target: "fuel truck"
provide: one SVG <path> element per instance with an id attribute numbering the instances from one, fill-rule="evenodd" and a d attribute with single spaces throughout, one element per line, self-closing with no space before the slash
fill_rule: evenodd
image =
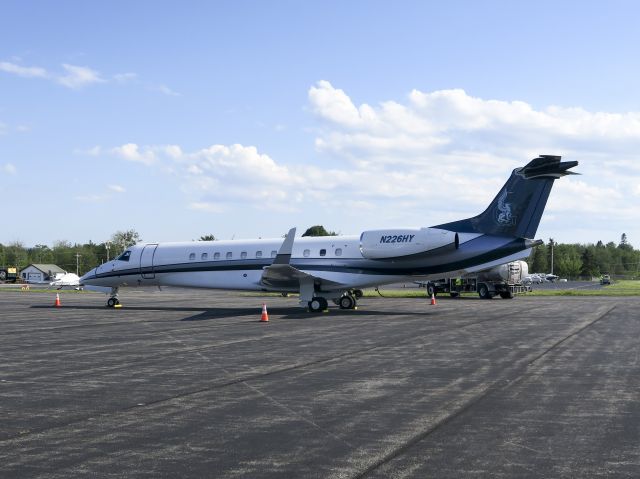
<path id="1" fill-rule="evenodd" d="M 483 299 L 490 299 L 497 295 L 504 299 L 512 299 L 515 294 L 527 292 L 531 290 L 530 286 L 524 285 L 523 280 L 528 274 L 528 264 L 524 261 L 514 261 L 485 270 L 455 278 L 446 278 L 419 283 L 427 288 L 428 297 L 440 293 L 448 293 L 453 297 L 457 297 L 464 292 L 475 292 Z"/>

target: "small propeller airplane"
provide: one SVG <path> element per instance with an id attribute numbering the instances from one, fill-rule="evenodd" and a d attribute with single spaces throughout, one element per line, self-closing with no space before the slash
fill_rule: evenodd
<path id="1" fill-rule="evenodd" d="M 561 162 L 561 156 L 541 155 L 524 166 L 515 169 L 506 183 L 485 211 L 477 216 L 431 227 L 417 228 L 395 228 L 365 231 L 358 236 L 295 237 L 296 228 L 290 229 L 285 238 L 251 240 L 183 242 L 179 243 L 140 243 L 127 249 L 118 257 L 93 269 L 80 278 L 80 283 L 93 289 L 108 292 L 107 307 L 118 305 L 118 290 L 123 287 L 167 286 L 290 293 L 300 293 L 300 305 L 314 312 L 325 310 L 330 300 L 343 309 L 354 309 L 362 288 L 392 283 L 458 276 L 486 269 L 530 256 L 531 248 L 543 242 L 534 238 L 555 178 L 577 173 L 567 171 L 577 165 L 577 161 Z"/>

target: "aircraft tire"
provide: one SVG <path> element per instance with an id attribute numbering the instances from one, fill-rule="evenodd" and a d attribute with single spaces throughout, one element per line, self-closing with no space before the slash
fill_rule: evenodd
<path id="1" fill-rule="evenodd" d="M 342 296 L 339 301 L 339 305 L 340 309 L 354 309 L 356 305 L 356 300 L 352 295 L 348 294 L 343 296 Z"/>
<path id="2" fill-rule="evenodd" d="M 353 292 L 353 294 L 356 299 L 356 300 L 361 298 L 363 297 L 363 293 L 362 290 L 358 289 L 355 289 Z"/>
<path id="3" fill-rule="evenodd" d="M 321 297 L 314 297 L 308 304 L 309 310 L 312 312 L 320 312 L 325 310 L 328 306 L 328 304 L 326 299 Z"/>
<path id="4" fill-rule="evenodd" d="M 113 298 L 109 298 L 107 302 L 107 307 L 115 307 L 116 304 L 119 304 L 119 302 L 117 298 L 111 297 Z"/>

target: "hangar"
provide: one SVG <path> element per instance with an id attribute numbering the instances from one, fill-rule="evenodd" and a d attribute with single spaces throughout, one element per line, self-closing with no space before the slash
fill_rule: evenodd
<path id="1" fill-rule="evenodd" d="M 23 281 L 32 282 L 46 282 L 53 281 L 56 275 L 60 273 L 65 275 L 66 271 L 54 264 L 31 264 L 20 271 L 20 277 Z"/>

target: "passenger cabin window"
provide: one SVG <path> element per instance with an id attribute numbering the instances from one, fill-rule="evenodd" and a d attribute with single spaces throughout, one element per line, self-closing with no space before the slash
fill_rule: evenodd
<path id="1" fill-rule="evenodd" d="M 226 255 L 226 259 L 232 259 L 232 252 L 227 252 Z"/>
<path id="2" fill-rule="evenodd" d="M 321 249 L 320 252 L 320 256 L 326 256 L 326 249 Z"/>
<path id="3" fill-rule="evenodd" d="M 215 252 L 214 255 L 214 260 L 219 260 L 220 258 L 220 254 L 219 252 Z"/>
<path id="4" fill-rule="evenodd" d="M 271 251 L 271 257 L 274 258 L 276 257 L 277 253 L 277 252 L 278 251 L 275 250 Z"/>
<path id="5" fill-rule="evenodd" d="M 310 255 L 310 251 L 309 249 L 305 249 L 303 252 L 303 256 L 305 257 L 309 257 Z"/>
<path id="6" fill-rule="evenodd" d="M 335 256 L 341 256 L 342 254 L 342 249 L 340 248 L 336 248 L 335 251 Z"/>
<path id="7" fill-rule="evenodd" d="M 241 259 L 246 259 L 247 257 L 247 252 L 243 251 L 242 253 L 241 251 Z"/>
<path id="8" fill-rule="evenodd" d="M 129 261 L 131 253 L 132 252 L 128 250 L 128 251 L 123 252 L 120 256 L 116 258 L 116 260 L 123 261 Z"/>
<path id="9" fill-rule="evenodd" d="M 207 260 L 208 258 L 208 253 L 202 253 L 201 256 L 201 260 Z"/>
<path id="10" fill-rule="evenodd" d="M 191 260 L 191 261 L 195 260 L 196 254 L 194 253 L 190 253 L 189 256 L 189 260 Z"/>
<path id="11" fill-rule="evenodd" d="M 256 258 L 262 258 L 262 251 L 256 251 Z"/>

